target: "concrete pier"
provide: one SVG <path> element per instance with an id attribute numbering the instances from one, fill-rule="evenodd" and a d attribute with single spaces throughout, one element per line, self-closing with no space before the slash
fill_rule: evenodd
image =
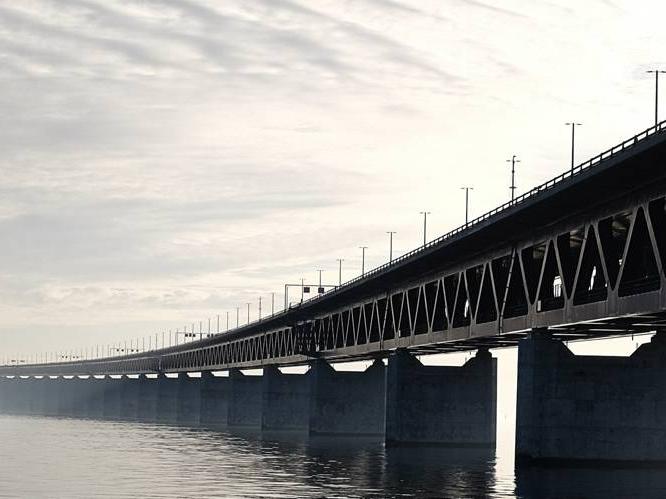
<path id="1" fill-rule="evenodd" d="M 87 417 L 97 419 L 103 418 L 106 377 L 100 379 L 93 377 L 91 377 L 87 380 L 89 387 L 87 403 L 88 408 Z"/>
<path id="2" fill-rule="evenodd" d="M 156 379 L 157 391 L 157 421 L 165 423 L 173 423 L 177 422 L 178 416 L 178 386 L 179 380 L 176 378 L 170 378 L 161 373 Z"/>
<path id="3" fill-rule="evenodd" d="M 629 357 L 575 356 L 562 342 L 551 339 L 547 333 L 536 332 L 519 344 L 516 445 L 516 456 L 519 461 L 610 461 L 643 462 L 666 461 L 666 334 L 658 333 L 649 344 L 642 345 Z"/>
<path id="4" fill-rule="evenodd" d="M 265 367 L 263 373 L 262 398 L 262 412 L 261 425 L 262 429 L 271 431 L 276 430 L 288 430 L 307 431 L 309 427 L 310 393 L 310 382 L 308 374 L 284 374 L 275 366 Z"/>
<path id="5" fill-rule="evenodd" d="M 122 403 L 122 379 L 113 378 L 108 376 L 103 380 L 103 398 L 104 396 L 103 415 L 104 419 L 120 419 L 122 411 L 121 407 Z"/>
<path id="6" fill-rule="evenodd" d="M 189 377 L 187 373 L 180 372 L 177 379 L 178 384 L 177 401 L 177 421 L 182 423 L 195 424 L 199 424 L 200 420 L 201 392 L 201 378 Z"/>
<path id="7" fill-rule="evenodd" d="M 153 422 L 157 420 L 158 400 L 158 381 L 154 378 L 148 378 L 144 373 L 137 378 L 139 396 L 138 419 L 143 422 Z"/>
<path id="8" fill-rule="evenodd" d="M 376 360 L 365 372 L 337 372 L 325 361 L 318 359 L 312 363 L 309 375 L 311 384 L 310 399 L 309 432 L 315 434 L 383 435 L 385 424 L 385 366 L 381 360 Z"/>
<path id="9" fill-rule="evenodd" d="M 139 412 L 140 390 L 140 384 L 138 379 L 133 377 L 123 376 L 120 381 L 121 385 L 121 394 L 120 419 L 129 421 L 138 419 Z"/>
<path id="10" fill-rule="evenodd" d="M 229 372 L 230 390 L 228 421 L 228 427 L 254 428 L 260 429 L 262 422 L 262 376 L 247 376 L 237 369 L 231 369 Z"/>
<path id="11" fill-rule="evenodd" d="M 406 444 L 434 444 L 467 447 L 493 447 L 496 439 L 496 404 L 497 366 L 496 361 L 487 350 L 479 350 L 475 356 L 460 367 L 450 366 L 424 366 L 416 357 L 401 349 L 392 354 L 388 362 L 386 401 L 386 433 L 385 438 L 387 445 Z"/>
<path id="12" fill-rule="evenodd" d="M 229 399 L 230 395 L 229 390 L 230 383 L 228 377 L 219 376 L 215 376 L 210 372 L 202 372 L 200 398 L 201 402 L 200 411 L 200 424 L 210 426 L 226 426 L 228 421 L 229 403 Z"/>

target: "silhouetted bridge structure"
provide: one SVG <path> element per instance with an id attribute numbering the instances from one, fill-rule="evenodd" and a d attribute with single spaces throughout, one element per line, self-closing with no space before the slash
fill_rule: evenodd
<path id="1" fill-rule="evenodd" d="M 496 366 L 487 349 L 520 344 L 517 447 L 521 456 L 549 459 L 666 459 L 666 396 L 658 394 L 666 369 L 660 334 L 629 359 L 573 357 L 560 341 L 666 330 L 666 126 L 661 123 L 500 207 L 435 240 L 332 291 L 264 319 L 197 342 L 130 355 L 81 361 L 0 367 L 0 398 L 10 410 L 33 411 L 30 400 L 49 400 L 48 385 L 58 386 L 62 393 L 49 403 L 58 407 L 64 387 L 97 388 L 84 397 L 83 415 L 103 414 L 109 398 L 111 418 L 126 409 L 135 418 L 143 412 L 159 417 L 275 429 L 307 429 L 314 433 L 384 433 L 388 442 L 430 442 L 471 445 L 494 444 Z M 413 355 L 478 349 L 477 355 L 463 367 L 423 367 Z M 659 428 L 660 449 L 630 445 L 617 429 L 619 424 L 645 432 Z M 340 373 L 330 367 L 329 362 L 372 358 L 374 364 L 364 373 Z M 654 397 L 654 406 L 640 408 L 630 424 L 621 414 L 632 393 L 644 400 Z M 282 374 L 277 367 L 310 364 L 307 375 Z M 244 376 L 239 369 L 264 368 L 263 377 Z M 574 441 L 588 441 L 587 449 L 575 448 Z M 229 377 L 212 376 L 216 371 L 229 371 Z M 187 376 L 188 372 L 203 372 L 201 379 Z M 41 408 L 32 412 L 63 412 Z M 122 375 L 121 384 L 110 375 Z M 179 372 L 177 380 L 165 375 Z"/>

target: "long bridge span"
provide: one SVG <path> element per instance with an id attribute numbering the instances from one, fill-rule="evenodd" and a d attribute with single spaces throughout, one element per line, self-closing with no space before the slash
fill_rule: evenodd
<path id="1" fill-rule="evenodd" d="M 0 375 L 78 375 L 171 372 L 302 364 L 314 357 L 332 360 L 343 360 L 384 357 L 397 348 L 406 348 L 418 354 L 515 345 L 531 328 L 548 327 L 557 338 L 572 339 L 658 330 L 666 326 L 666 273 L 666 126 L 661 123 L 439 238 L 332 291 L 264 319 L 203 340 L 137 354 L 90 360 L 0 367 Z"/>
<path id="2" fill-rule="evenodd" d="M 387 443 L 420 442 L 471 445 L 495 445 L 496 364 L 488 349 L 519 345 L 516 449 L 519 456 L 536 459 L 666 460 L 666 168 L 666 122 L 662 122 L 472 221 L 391 262 L 326 293 L 253 323 L 198 341 L 134 354 L 67 362 L 0 366 L 0 411 L 167 420 L 173 418 L 271 429 L 304 428 L 313 433 L 371 433 L 384 435 Z M 561 341 L 656 331 L 654 338 L 628 358 L 574 356 Z M 425 367 L 415 355 L 477 349 L 476 356 L 461 367 Z M 329 365 L 333 361 L 372 359 L 374 364 L 364 373 L 338 373 Z M 310 365 L 307 375 L 284 374 L 279 366 Z M 263 368 L 263 377 L 245 376 L 239 369 Z M 228 378 L 213 375 L 219 371 L 228 372 Z M 187 375 L 201 371 L 201 379 Z"/>

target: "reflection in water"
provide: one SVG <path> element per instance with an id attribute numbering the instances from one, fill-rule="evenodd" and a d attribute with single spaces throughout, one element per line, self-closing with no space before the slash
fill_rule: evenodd
<path id="1" fill-rule="evenodd" d="M 488 497 L 557 498 L 666 497 L 666 469 L 611 470 L 522 467 L 514 474 L 513 467 L 495 464 L 513 459 L 510 446 L 498 446 L 498 456 L 491 450 L 426 447 L 385 448 L 380 440 L 365 438 L 308 437 L 289 433 L 266 434 L 139 423 L 29 417 L 0 416 L 0 498 L 86 498 L 97 497 L 120 498 L 271 498 Z"/>
<path id="2" fill-rule="evenodd" d="M 517 496 L 527 498 L 584 498 L 588 499 L 625 498 L 646 498 L 663 499 L 666 495 L 666 468 L 658 468 L 642 469 L 630 468 L 556 467 L 520 467 L 516 472 Z"/>

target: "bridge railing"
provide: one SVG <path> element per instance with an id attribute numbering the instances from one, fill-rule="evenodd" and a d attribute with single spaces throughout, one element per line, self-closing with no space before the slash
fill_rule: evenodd
<path id="1" fill-rule="evenodd" d="M 331 296 L 342 291 L 363 280 L 373 276 L 399 264 L 428 249 L 438 245 L 451 238 L 505 211 L 523 203 L 535 196 L 554 187 L 568 179 L 573 178 L 587 170 L 599 165 L 617 154 L 632 148 L 652 136 L 666 131 L 666 121 L 663 121 L 649 128 L 587 160 L 559 175 L 539 185 L 509 201 L 434 239 L 388 262 L 366 272 L 362 276 L 358 276 L 323 294 L 317 295 L 294 306 L 261 319 L 256 320 L 244 326 L 220 333 L 214 335 L 218 336 L 237 331 L 281 317 L 302 306 Z M 172 346 L 154 351 L 178 351 L 186 345 L 196 348 L 196 344 L 201 343 L 202 340 L 176 346 Z M 144 357 L 144 353 L 107 358 L 112 360 L 130 359 Z M 90 362 L 103 359 L 90 359 L 76 362 L 55 363 L 65 365 L 80 362 Z"/>

